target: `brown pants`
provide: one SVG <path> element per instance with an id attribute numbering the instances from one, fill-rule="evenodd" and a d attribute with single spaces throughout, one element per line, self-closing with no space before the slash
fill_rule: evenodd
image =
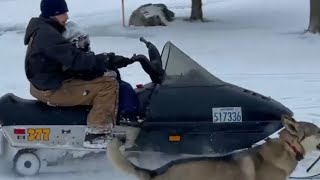
<path id="1" fill-rule="evenodd" d="M 95 128 L 102 130 L 108 130 L 108 126 L 111 123 L 115 123 L 117 114 L 118 94 L 118 82 L 114 78 L 110 77 L 101 77 L 90 81 L 86 81 L 77 79 L 66 80 L 63 84 L 61 88 L 53 91 L 41 91 L 37 89 L 31 85 L 30 90 L 31 95 L 41 101 L 54 106 L 64 106 L 87 105 L 93 105 L 93 106 L 87 117 L 87 123 L 88 127 Z"/>

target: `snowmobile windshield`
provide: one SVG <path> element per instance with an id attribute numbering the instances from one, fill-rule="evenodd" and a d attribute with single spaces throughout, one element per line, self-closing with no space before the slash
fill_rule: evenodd
<path id="1" fill-rule="evenodd" d="M 167 42 L 164 47 L 161 55 L 163 68 L 165 69 L 165 75 L 162 82 L 162 85 L 169 86 L 181 87 L 198 86 L 219 86 L 224 84 L 224 82 L 213 75 L 192 59 L 182 51 L 173 44 L 171 42 Z"/>

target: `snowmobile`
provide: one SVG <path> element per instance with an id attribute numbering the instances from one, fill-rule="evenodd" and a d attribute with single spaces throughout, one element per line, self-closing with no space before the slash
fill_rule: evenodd
<path id="1" fill-rule="evenodd" d="M 152 81 L 146 84 L 138 85 L 135 90 L 140 102 L 139 110 L 134 113 L 124 113 L 119 115 L 114 133 L 116 135 L 126 136 L 126 132 L 121 129 L 125 127 L 132 127 L 140 129 L 132 147 L 127 148 L 125 152 L 159 152 L 169 154 L 226 154 L 238 150 L 249 148 L 257 142 L 266 138 L 283 127 L 280 119 L 283 114 L 293 117 L 293 112 L 282 104 L 271 98 L 245 88 L 240 87 L 224 81 L 216 77 L 182 51 L 170 41 L 165 43 L 161 55 L 156 46 L 143 38 L 139 39 L 147 45 L 150 62 L 142 60 L 140 63 Z M 0 98 L 0 120 L 1 124 L 0 149 L 0 154 L 9 161 L 17 174 L 25 176 L 31 176 L 39 173 L 41 167 L 54 163 L 58 156 L 63 156 L 65 151 L 100 152 L 104 149 L 88 149 L 81 147 L 84 141 L 87 115 L 90 110 L 90 106 L 57 107 L 51 106 L 36 100 L 24 99 L 9 92 Z"/>

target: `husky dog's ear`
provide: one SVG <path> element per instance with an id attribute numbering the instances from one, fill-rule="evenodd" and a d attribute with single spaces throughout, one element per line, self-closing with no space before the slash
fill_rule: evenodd
<path id="1" fill-rule="evenodd" d="M 282 122 L 285 127 L 289 132 L 291 134 L 299 137 L 300 134 L 300 130 L 299 125 L 297 122 L 297 121 L 290 117 L 286 115 L 283 115 L 282 118 Z"/>

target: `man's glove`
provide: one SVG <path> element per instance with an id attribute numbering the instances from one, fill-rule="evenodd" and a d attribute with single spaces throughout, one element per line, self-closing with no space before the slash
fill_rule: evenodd
<path id="1" fill-rule="evenodd" d="M 125 57 L 124 56 L 116 55 L 113 53 L 105 53 L 106 57 L 106 62 L 105 60 L 106 68 L 109 69 L 116 69 L 125 67 L 130 64 L 134 63 L 135 61 Z"/>

